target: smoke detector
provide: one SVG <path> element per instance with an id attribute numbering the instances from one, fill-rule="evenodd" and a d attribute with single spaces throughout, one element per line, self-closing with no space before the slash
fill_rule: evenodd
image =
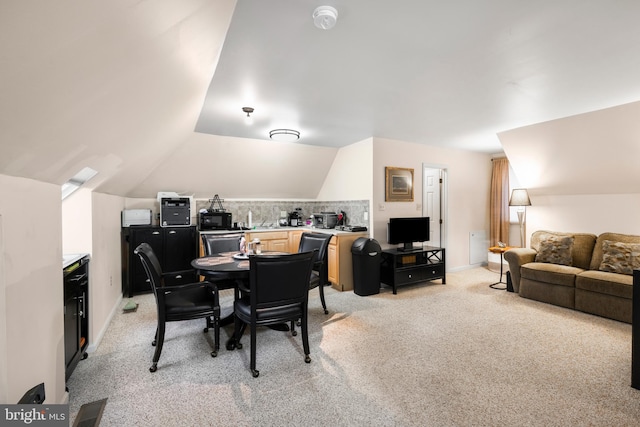
<path id="1" fill-rule="evenodd" d="M 334 27 L 336 23 L 338 15 L 338 11 L 334 8 L 330 6 L 320 6 L 314 10 L 313 15 L 314 25 L 318 28 L 325 30 L 328 30 Z"/>

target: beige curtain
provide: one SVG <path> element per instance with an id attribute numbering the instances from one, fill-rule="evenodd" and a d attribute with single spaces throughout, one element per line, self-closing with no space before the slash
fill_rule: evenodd
<path id="1" fill-rule="evenodd" d="M 499 241 L 509 244 L 509 239 L 509 164 L 507 158 L 497 158 L 492 160 L 493 167 L 492 172 L 490 202 L 490 246 L 496 246 Z"/>

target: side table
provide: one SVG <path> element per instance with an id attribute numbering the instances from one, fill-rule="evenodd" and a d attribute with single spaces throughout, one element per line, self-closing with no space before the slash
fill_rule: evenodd
<path id="1" fill-rule="evenodd" d="M 491 288 L 499 290 L 507 290 L 507 283 L 502 280 L 503 274 L 504 251 L 505 252 L 513 247 L 508 246 L 504 247 L 497 246 L 489 247 L 489 251 L 493 253 L 500 254 L 500 276 L 499 281 L 494 283 L 490 285 Z M 498 287 L 496 286 L 501 284 L 506 286 L 502 287 Z"/>

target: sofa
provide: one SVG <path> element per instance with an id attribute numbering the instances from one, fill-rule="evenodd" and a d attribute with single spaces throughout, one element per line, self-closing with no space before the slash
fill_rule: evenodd
<path id="1" fill-rule="evenodd" d="M 581 311 L 628 323 L 632 323 L 632 308 L 633 270 L 640 267 L 640 236 L 615 233 L 603 233 L 598 236 L 586 233 L 570 233 L 540 230 L 533 233 L 531 237 L 530 248 L 514 248 L 505 252 L 504 259 L 508 262 L 513 290 L 522 297 Z"/>

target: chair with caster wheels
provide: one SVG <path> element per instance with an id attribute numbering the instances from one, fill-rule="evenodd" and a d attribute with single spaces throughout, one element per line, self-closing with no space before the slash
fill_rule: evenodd
<path id="1" fill-rule="evenodd" d="M 218 291 L 215 285 L 207 281 L 178 285 L 166 285 L 163 276 L 175 274 L 175 272 L 163 273 L 156 255 L 150 245 L 142 242 L 134 251 L 140 258 L 151 285 L 157 303 L 157 319 L 158 323 L 155 336 L 152 345 L 156 347 L 150 372 L 156 372 L 164 341 L 166 322 L 189 320 L 201 318 L 206 318 L 205 334 L 210 328 L 214 328 L 214 349 L 211 353 L 211 357 L 216 357 L 219 350 L 220 309 Z"/>
<path id="2" fill-rule="evenodd" d="M 256 368 L 256 332 L 257 326 L 279 324 L 300 319 L 301 324 L 303 348 L 305 356 L 305 363 L 311 363 L 307 325 L 307 312 L 309 285 L 309 279 L 316 251 L 313 251 L 294 254 L 249 256 L 250 267 L 249 278 L 249 289 L 243 293 L 234 303 L 235 324 L 233 343 L 234 348 L 242 348 L 240 341 L 246 325 L 249 325 L 251 338 L 250 345 L 250 367 L 253 377 L 259 377 L 259 372 Z"/>

